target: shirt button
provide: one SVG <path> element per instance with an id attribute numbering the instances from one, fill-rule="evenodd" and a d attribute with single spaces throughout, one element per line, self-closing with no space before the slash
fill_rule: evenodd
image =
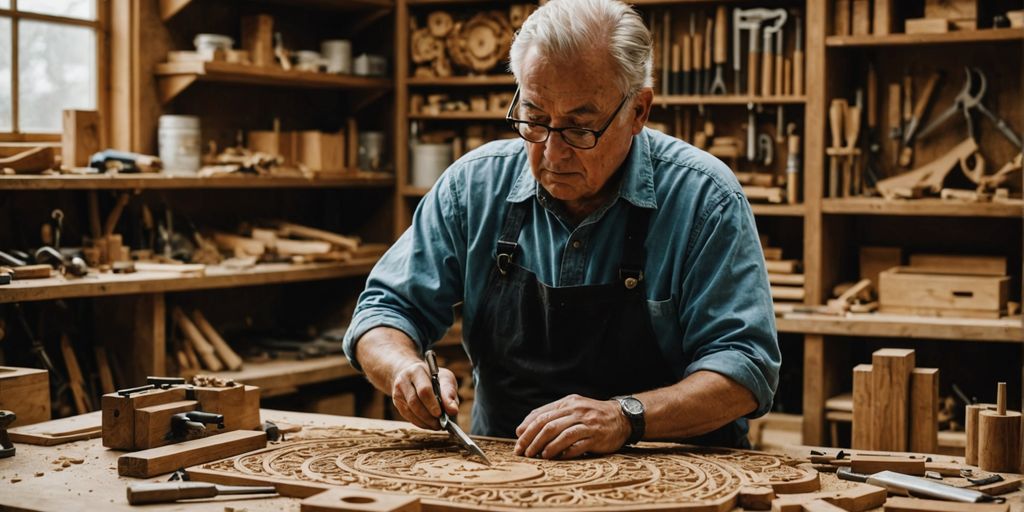
<path id="1" fill-rule="evenodd" d="M 580 249 L 582 246 L 583 245 L 581 241 L 577 240 L 576 240 L 572 242 L 572 247 L 575 249 Z"/>

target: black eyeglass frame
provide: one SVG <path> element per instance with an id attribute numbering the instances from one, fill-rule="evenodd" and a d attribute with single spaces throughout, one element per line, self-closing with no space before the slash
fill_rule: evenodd
<path id="1" fill-rule="evenodd" d="M 546 142 L 550 137 L 551 132 L 558 132 L 559 135 L 566 144 L 577 149 L 585 150 L 592 149 L 597 146 L 600 138 L 610 126 L 630 97 L 629 95 L 625 95 L 616 109 L 600 129 L 596 130 L 580 127 L 573 126 L 560 128 L 553 127 L 540 123 L 513 118 L 512 113 L 519 102 L 520 90 L 518 87 L 515 92 L 504 120 L 509 123 L 511 127 L 519 137 L 528 142 L 540 144 Z M 563 132 L 567 130 L 578 130 L 591 133 L 594 137 L 594 145 L 587 147 L 582 147 L 572 143 L 566 138 Z M 547 134 L 543 140 L 537 141 L 528 140 L 519 130 L 517 126 L 518 123 L 525 123 L 531 125 L 546 128 Z"/>

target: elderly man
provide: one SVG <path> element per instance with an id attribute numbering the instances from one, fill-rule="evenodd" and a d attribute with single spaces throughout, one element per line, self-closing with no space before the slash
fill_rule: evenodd
<path id="1" fill-rule="evenodd" d="M 476 388 L 472 432 L 479 435 L 518 437 L 515 453 L 531 457 L 570 458 L 586 453 L 609 453 L 640 440 L 674 440 L 724 446 L 746 446 L 746 418 L 761 415 L 770 410 L 780 362 L 767 276 L 751 210 L 730 170 L 715 158 L 679 140 L 645 128 L 653 99 L 651 37 L 638 14 L 618 0 L 552 0 L 537 10 L 516 35 L 509 62 L 520 88 L 507 117 L 520 138 L 487 144 L 455 162 L 422 201 L 409 228 L 375 267 L 361 296 L 344 345 L 349 359 L 379 389 L 391 395 L 398 411 L 415 426 L 437 429 L 440 412 L 421 353 L 453 323 L 452 305 L 462 302 L 466 350 L 473 364 Z M 448 414 L 457 413 L 456 381 L 450 371 L 441 370 L 442 396 Z"/>

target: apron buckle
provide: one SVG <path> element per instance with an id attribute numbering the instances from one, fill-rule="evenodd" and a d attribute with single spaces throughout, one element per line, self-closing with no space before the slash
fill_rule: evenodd
<path id="1" fill-rule="evenodd" d="M 513 256 L 519 244 L 512 242 L 508 242 L 500 239 L 497 244 L 498 246 L 498 252 L 496 257 L 496 261 L 499 272 L 504 276 L 508 271 L 508 266 L 512 261 Z"/>
<path id="2" fill-rule="evenodd" d="M 508 267 L 512 259 L 512 255 L 507 253 L 499 253 L 497 256 L 497 267 L 499 271 L 503 276 L 507 275 Z"/>

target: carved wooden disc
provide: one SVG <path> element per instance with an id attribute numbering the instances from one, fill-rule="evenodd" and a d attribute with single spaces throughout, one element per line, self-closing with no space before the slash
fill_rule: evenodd
<path id="1" fill-rule="evenodd" d="M 252 453 L 189 469 L 192 479 L 228 484 L 287 483 L 278 488 L 283 493 L 305 497 L 332 484 L 421 496 L 425 510 L 443 506 L 445 510 L 519 510 L 523 509 L 560 510 L 662 510 L 667 508 L 703 511 L 728 511 L 735 505 L 738 488 L 749 485 L 769 485 L 792 492 L 807 492 L 819 489 L 817 472 L 797 468 L 793 460 L 763 453 L 667 444 L 631 449 L 619 454 L 569 461 L 554 461 L 529 459 L 513 455 L 513 440 L 476 438 L 494 465 L 490 467 L 467 457 L 444 435 L 420 431 L 329 428 L 304 431 L 305 439 L 287 442 Z"/>

